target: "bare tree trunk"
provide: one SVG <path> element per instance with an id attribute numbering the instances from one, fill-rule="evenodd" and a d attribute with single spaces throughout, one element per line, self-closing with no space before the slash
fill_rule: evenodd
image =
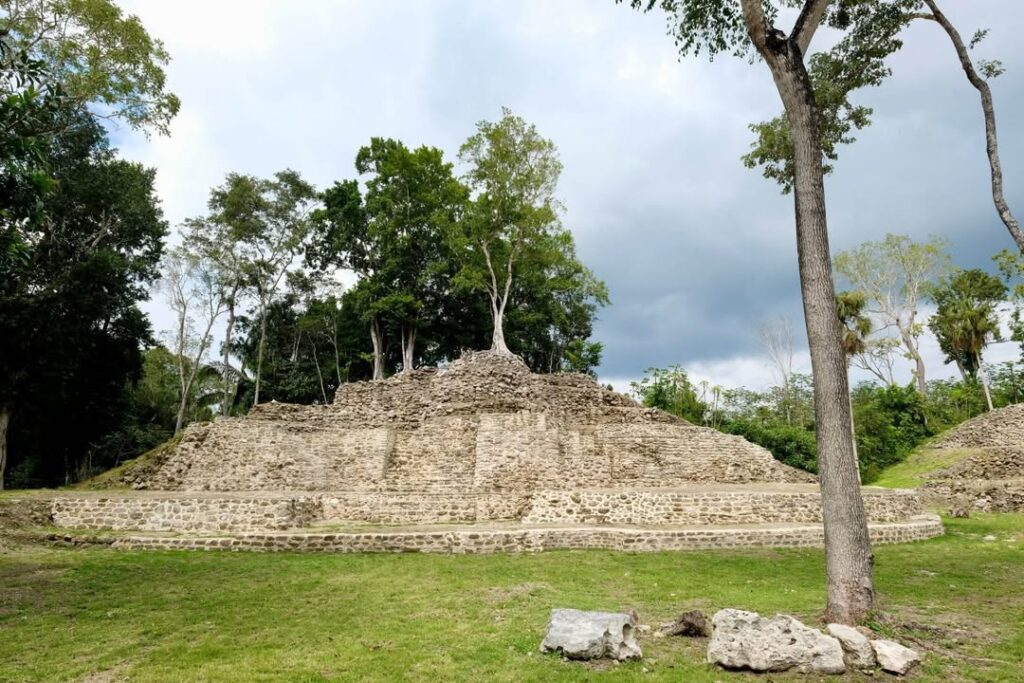
<path id="1" fill-rule="evenodd" d="M 269 306 L 262 306 L 261 314 L 260 337 L 258 347 L 253 406 L 258 405 L 261 383 L 261 378 L 262 364 L 265 348 L 267 324 L 267 319 Z"/>
<path id="2" fill-rule="evenodd" d="M 511 355 L 511 352 L 506 343 L 503 330 L 503 306 L 499 307 L 492 303 L 493 327 L 491 351 L 497 353 L 505 355 Z"/>
<path id="3" fill-rule="evenodd" d="M 233 296 L 228 307 L 228 317 L 226 329 L 222 359 L 224 377 L 223 378 L 224 382 L 223 397 L 221 413 L 225 416 L 229 414 L 232 401 L 232 396 L 233 392 L 231 390 L 233 385 L 230 370 L 230 349 L 235 321 L 235 307 Z"/>
<path id="4" fill-rule="evenodd" d="M 315 366 L 317 373 L 323 400 L 325 406 L 328 402 L 324 382 L 317 354 L 315 341 L 310 335 L 309 338 L 310 343 Z"/>
<path id="5" fill-rule="evenodd" d="M 872 554 L 853 444 L 846 357 L 841 344 L 842 325 L 836 313 L 827 226 L 820 137 L 813 87 L 803 62 L 803 54 L 828 3 L 824 0 L 807 0 L 790 39 L 767 23 L 760 0 L 742 0 L 744 18 L 752 41 L 769 66 L 786 111 L 794 146 L 794 187 L 799 271 L 814 383 L 816 428 L 828 588 L 826 620 L 851 624 L 863 618 L 873 606 Z"/>
<path id="6" fill-rule="evenodd" d="M 411 372 L 414 368 L 414 359 L 416 339 L 417 333 L 416 328 L 404 328 L 402 333 L 403 353 L 403 372 Z"/>
<path id="7" fill-rule="evenodd" d="M 11 407 L 7 402 L 0 406 L 0 490 L 4 490 L 4 484 L 7 461 L 7 440 L 11 416 L 12 412 Z"/>
<path id="8" fill-rule="evenodd" d="M 1003 181 L 998 148 L 998 143 L 993 101 L 990 87 L 987 82 L 976 70 L 959 33 L 938 7 L 935 0 L 924 0 L 934 19 L 945 31 L 952 41 L 963 70 L 972 86 L 979 92 L 984 117 L 986 134 L 986 149 L 990 165 L 992 194 L 995 207 L 1000 217 L 1020 251 L 1024 254 L 1024 232 L 1008 206 L 1003 193 Z"/>
<path id="9" fill-rule="evenodd" d="M 994 409 L 987 373 L 982 365 L 980 354 L 978 354 L 976 365 L 978 377 L 981 383 L 986 401 L 987 409 L 990 413 Z"/>
<path id="10" fill-rule="evenodd" d="M 915 341 L 908 331 L 900 330 L 900 333 L 908 353 L 915 362 L 915 366 L 914 375 L 920 395 L 924 398 L 927 389 L 926 384 L 925 367 L 923 359 L 918 349 Z"/>
<path id="11" fill-rule="evenodd" d="M 371 321 L 370 328 L 371 340 L 373 348 L 373 380 L 380 380 L 384 378 L 383 373 L 383 363 L 382 334 L 379 321 L 375 316 Z"/>

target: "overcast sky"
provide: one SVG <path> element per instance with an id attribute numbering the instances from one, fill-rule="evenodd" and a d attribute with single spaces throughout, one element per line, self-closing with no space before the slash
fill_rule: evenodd
<path id="1" fill-rule="evenodd" d="M 560 191 L 581 259 L 608 284 L 613 304 L 601 312 L 594 338 L 606 344 L 600 378 L 623 388 L 647 367 L 680 363 L 698 377 L 727 385 L 765 386 L 773 379 L 757 342 L 757 322 L 779 314 L 792 318 L 804 349 L 791 198 L 738 160 L 752 141 L 746 125 L 779 113 L 780 106 L 766 66 L 730 57 L 678 59 L 661 13 L 641 15 L 609 0 L 400 2 L 221 0 L 120 0 L 170 50 L 168 80 L 183 104 L 169 138 L 145 138 L 120 129 L 111 136 L 124 155 L 158 168 L 157 187 L 171 225 L 204 212 L 209 189 L 233 171 L 266 176 L 290 166 L 321 187 L 354 175 L 354 153 L 374 135 L 440 147 L 452 158 L 479 119 L 496 119 L 506 105 L 557 143 L 564 165 Z M 991 268 L 990 255 L 1013 244 L 992 207 L 980 108 L 945 35 L 935 24 L 921 22 L 906 33 L 904 50 L 890 61 L 896 73 L 885 85 L 857 97 L 875 110 L 874 123 L 843 154 L 826 186 L 833 253 L 894 232 L 922 238 L 932 233 L 950 239 L 957 266 Z M 1008 72 L 993 83 L 1009 202 L 1024 214 L 1024 55 L 1016 43 L 1024 12 L 1020 0 L 945 0 L 946 11 L 967 38 L 983 26 L 993 30 L 974 56 L 1002 59 Z M 933 342 L 925 343 L 929 376 L 951 376 Z M 165 307 L 157 300 L 147 305 L 157 331 L 170 326 Z M 1016 345 L 1002 344 L 988 352 L 991 360 L 1012 359 Z"/>

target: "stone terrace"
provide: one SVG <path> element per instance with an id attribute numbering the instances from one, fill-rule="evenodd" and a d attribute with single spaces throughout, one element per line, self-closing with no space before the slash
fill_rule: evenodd
<path id="1" fill-rule="evenodd" d="M 481 552 L 593 547 L 626 550 L 662 550 L 731 547 L 813 546 L 822 544 L 821 498 L 813 476 L 779 463 L 764 449 L 738 437 L 694 425 L 604 389 L 586 375 L 535 375 L 516 357 L 475 352 L 444 369 L 410 372 L 387 380 L 344 385 L 330 406 L 260 405 L 247 416 L 189 426 L 180 442 L 146 467 L 129 471 L 134 491 L 55 493 L 49 500 L 49 525 L 71 530 L 54 536 L 74 542 L 102 542 L 118 547 L 259 550 Z M 864 488 L 863 493 L 872 535 L 879 542 L 910 541 L 942 533 L 938 517 L 925 513 L 915 492 Z"/>

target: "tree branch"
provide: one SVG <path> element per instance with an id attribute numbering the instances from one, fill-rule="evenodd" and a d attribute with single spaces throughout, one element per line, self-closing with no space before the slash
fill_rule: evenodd
<path id="1" fill-rule="evenodd" d="M 993 102 L 991 90 L 986 80 L 978 74 L 970 58 L 968 51 L 958 31 L 938 7 L 935 0 L 923 0 L 933 14 L 933 19 L 943 28 L 953 43 L 961 65 L 969 81 L 978 91 L 981 99 L 986 131 L 986 147 L 990 168 L 993 200 L 999 215 L 1021 252 L 1024 253 L 1024 232 L 1008 206 L 1003 193 L 1003 181 L 999 153 Z"/>
<path id="2" fill-rule="evenodd" d="M 825 11 L 832 0 L 807 0 L 804 5 L 794 25 L 791 38 L 799 47 L 801 55 L 805 55 L 811 41 L 822 21 Z"/>

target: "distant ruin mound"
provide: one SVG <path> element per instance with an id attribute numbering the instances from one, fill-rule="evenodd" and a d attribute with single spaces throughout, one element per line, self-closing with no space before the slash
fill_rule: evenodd
<path id="1" fill-rule="evenodd" d="M 932 442 L 932 447 L 945 449 L 970 448 L 1006 447 L 1024 449 L 1024 403 L 1008 406 L 988 412 L 966 421 L 949 430 Z"/>
<path id="2" fill-rule="evenodd" d="M 320 491 L 522 492 L 539 489 L 670 487 L 693 483 L 809 482 L 814 477 L 776 461 L 768 451 L 739 437 L 700 427 L 655 409 L 644 408 L 630 398 L 603 388 L 591 377 L 580 374 L 534 374 L 518 357 L 484 352 L 469 353 L 446 368 L 418 370 L 381 380 L 342 385 L 330 406 L 308 406 L 271 403 L 257 406 L 247 416 L 191 425 L 157 470 L 134 481 L 136 488 L 197 491 L 299 490 Z"/>
<path id="3" fill-rule="evenodd" d="M 930 444 L 929 448 L 938 453 L 949 452 L 957 456 L 956 461 L 925 475 L 923 490 L 926 496 L 938 502 L 960 508 L 1000 512 L 1024 511 L 1024 404 L 1016 404 L 983 414 L 954 427 Z"/>

